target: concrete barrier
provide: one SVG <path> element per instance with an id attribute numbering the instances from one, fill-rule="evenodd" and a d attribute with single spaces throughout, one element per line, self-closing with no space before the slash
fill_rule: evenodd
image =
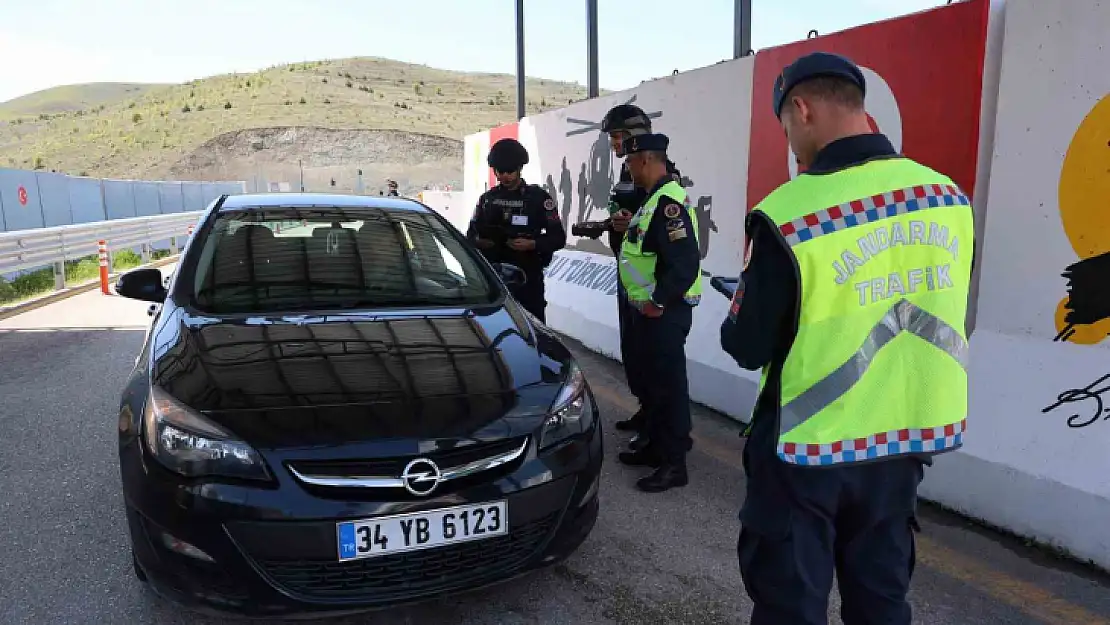
<path id="1" fill-rule="evenodd" d="M 1110 263 L 1110 94 L 1110 73 L 1089 70 L 1110 63 L 1110 49 L 1102 40 L 1110 27 L 1110 12 L 1100 0 L 971 0 L 767 50 L 757 55 L 647 83 L 628 91 L 580 103 L 465 138 L 465 198 L 470 207 L 492 183 L 484 160 L 490 145 L 505 135 L 517 137 L 532 153 L 524 178 L 546 187 L 559 204 L 565 223 L 599 217 L 619 167 L 597 125 L 603 113 L 616 103 L 633 102 L 653 116 L 656 129 L 671 136 L 671 157 L 692 183 L 688 191 L 700 214 L 704 269 L 713 274 L 738 274 L 744 249 L 743 222 L 747 209 L 798 171 L 770 105 L 770 87 L 781 68 L 799 55 L 818 49 L 845 54 L 858 62 L 869 80 L 867 107 L 875 128 L 888 135 L 905 154 L 950 175 L 974 201 L 977 226 L 977 263 L 968 322 L 973 331 L 968 437 L 962 450 L 939 457 L 922 486 L 923 496 L 993 524 L 1059 547 L 1110 570 L 1110 486 L 1105 441 L 1110 440 Z M 614 261 L 604 243 L 573 238 L 548 270 L 549 324 L 602 353 L 617 357 Z M 753 406 L 756 374 L 740 370 L 719 347 L 718 329 L 728 303 L 708 288 L 687 347 L 692 398 L 744 421 Z"/>
<path id="2" fill-rule="evenodd" d="M 444 217 L 458 229 L 465 233 L 474 209 L 474 203 L 467 204 L 465 192 L 458 191 L 426 190 L 419 193 L 417 199 L 437 212 Z"/>
<path id="3" fill-rule="evenodd" d="M 998 102 L 986 213 L 976 331 L 971 340 L 972 358 L 969 430 L 963 450 L 937 463 L 925 485 L 924 493 L 959 510 L 1054 545 L 1110 569 L 1110 457 L 1105 453 L 1110 436 L 1110 173 L 1110 73 L 1090 70 L 1110 64 L 1110 47 L 1105 46 L 1105 33 L 1110 31 L 1110 6 L 1097 0 L 1058 1 L 1012 0 L 1006 3 Z"/>

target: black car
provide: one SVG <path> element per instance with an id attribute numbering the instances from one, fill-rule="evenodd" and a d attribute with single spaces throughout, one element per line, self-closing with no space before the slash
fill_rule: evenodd
<path id="1" fill-rule="evenodd" d="M 515 266 L 492 266 L 443 218 L 417 201 L 400 198 L 302 194 L 263 194 L 222 197 L 205 211 L 167 288 L 158 269 L 135 269 L 118 279 L 117 294 L 160 304 L 121 400 L 119 416 L 120 467 L 136 575 L 164 595 L 201 609 L 260 616 L 323 615 L 390 606 L 499 582 L 567 558 L 584 541 L 596 521 L 602 449 L 598 410 L 581 368 L 552 332 L 514 303 L 505 286 L 525 277 Z"/>

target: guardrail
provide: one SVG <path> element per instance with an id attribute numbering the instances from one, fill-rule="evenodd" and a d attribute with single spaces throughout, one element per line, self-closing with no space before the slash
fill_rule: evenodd
<path id="1" fill-rule="evenodd" d="M 203 211 L 192 212 L 104 221 L 86 224 L 31 229 L 0 234 L 0 275 L 29 269 L 54 266 L 56 288 L 61 289 L 65 286 L 64 262 L 95 255 L 100 251 L 100 243 L 105 241 L 109 249 L 119 250 L 141 246 L 143 261 L 149 261 L 151 244 L 169 239 L 172 253 L 178 252 L 178 238 L 189 236 L 191 228 L 196 224 Z"/>

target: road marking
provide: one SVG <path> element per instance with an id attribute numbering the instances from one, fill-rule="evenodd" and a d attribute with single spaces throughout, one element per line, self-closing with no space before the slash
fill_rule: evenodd
<path id="1" fill-rule="evenodd" d="M 953 579 L 968 584 L 984 594 L 1021 611 L 1047 625 L 1110 625 L 1110 621 L 1058 597 L 1034 584 L 1016 578 L 985 565 L 974 559 L 944 546 L 929 538 L 918 535 L 917 563 Z M 739 451 L 692 433 L 696 449 L 739 471 L 743 470 Z M 595 394 L 624 410 L 634 413 L 638 408 L 635 401 L 608 386 L 595 385 L 591 387 Z"/>

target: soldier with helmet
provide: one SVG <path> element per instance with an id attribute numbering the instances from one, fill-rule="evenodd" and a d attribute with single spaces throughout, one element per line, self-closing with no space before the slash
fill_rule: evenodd
<path id="1" fill-rule="evenodd" d="M 648 395 L 645 376 L 638 373 L 636 369 L 637 361 L 629 354 L 629 318 L 630 310 L 625 303 L 626 295 L 623 288 L 618 283 L 618 316 L 622 359 L 630 391 L 637 397 L 641 407 L 631 418 L 615 423 L 616 429 L 637 432 L 630 442 L 630 448 L 635 451 L 645 448 L 648 442 L 645 408 Z M 605 222 L 604 231 L 608 232 L 609 243 L 614 255 L 618 257 L 630 219 L 647 198 L 648 190 L 637 187 L 630 173 L 627 162 L 622 162 L 619 180 L 612 190 L 609 207 L 610 216 Z M 621 104 L 609 110 L 602 121 L 601 130 L 609 136 L 610 145 L 618 158 L 625 158 L 624 141 L 631 137 L 651 134 L 652 130 L 650 118 L 641 108 L 630 104 Z M 671 179 L 681 185 L 681 175 L 674 163 L 667 159 L 666 163 Z M 599 230 L 595 236 L 600 236 Z"/>
<path id="2" fill-rule="evenodd" d="M 566 232 L 558 213 L 556 203 L 549 193 L 540 186 L 526 183 L 521 174 L 523 166 L 529 162 L 528 152 L 516 139 L 506 138 L 498 141 L 491 147 L 487 161 L 500 183 L 480 196 L 466 236 L 474 243 L 489 262 L 512 264 L 522 269 L 527 277 L 526 284 L 513 288 L 513 295 L 520 305 L 540 320 L 544 322 L 546 306 L 543 269 L 550 263 L 556 251 L 566 246 Z"/>

